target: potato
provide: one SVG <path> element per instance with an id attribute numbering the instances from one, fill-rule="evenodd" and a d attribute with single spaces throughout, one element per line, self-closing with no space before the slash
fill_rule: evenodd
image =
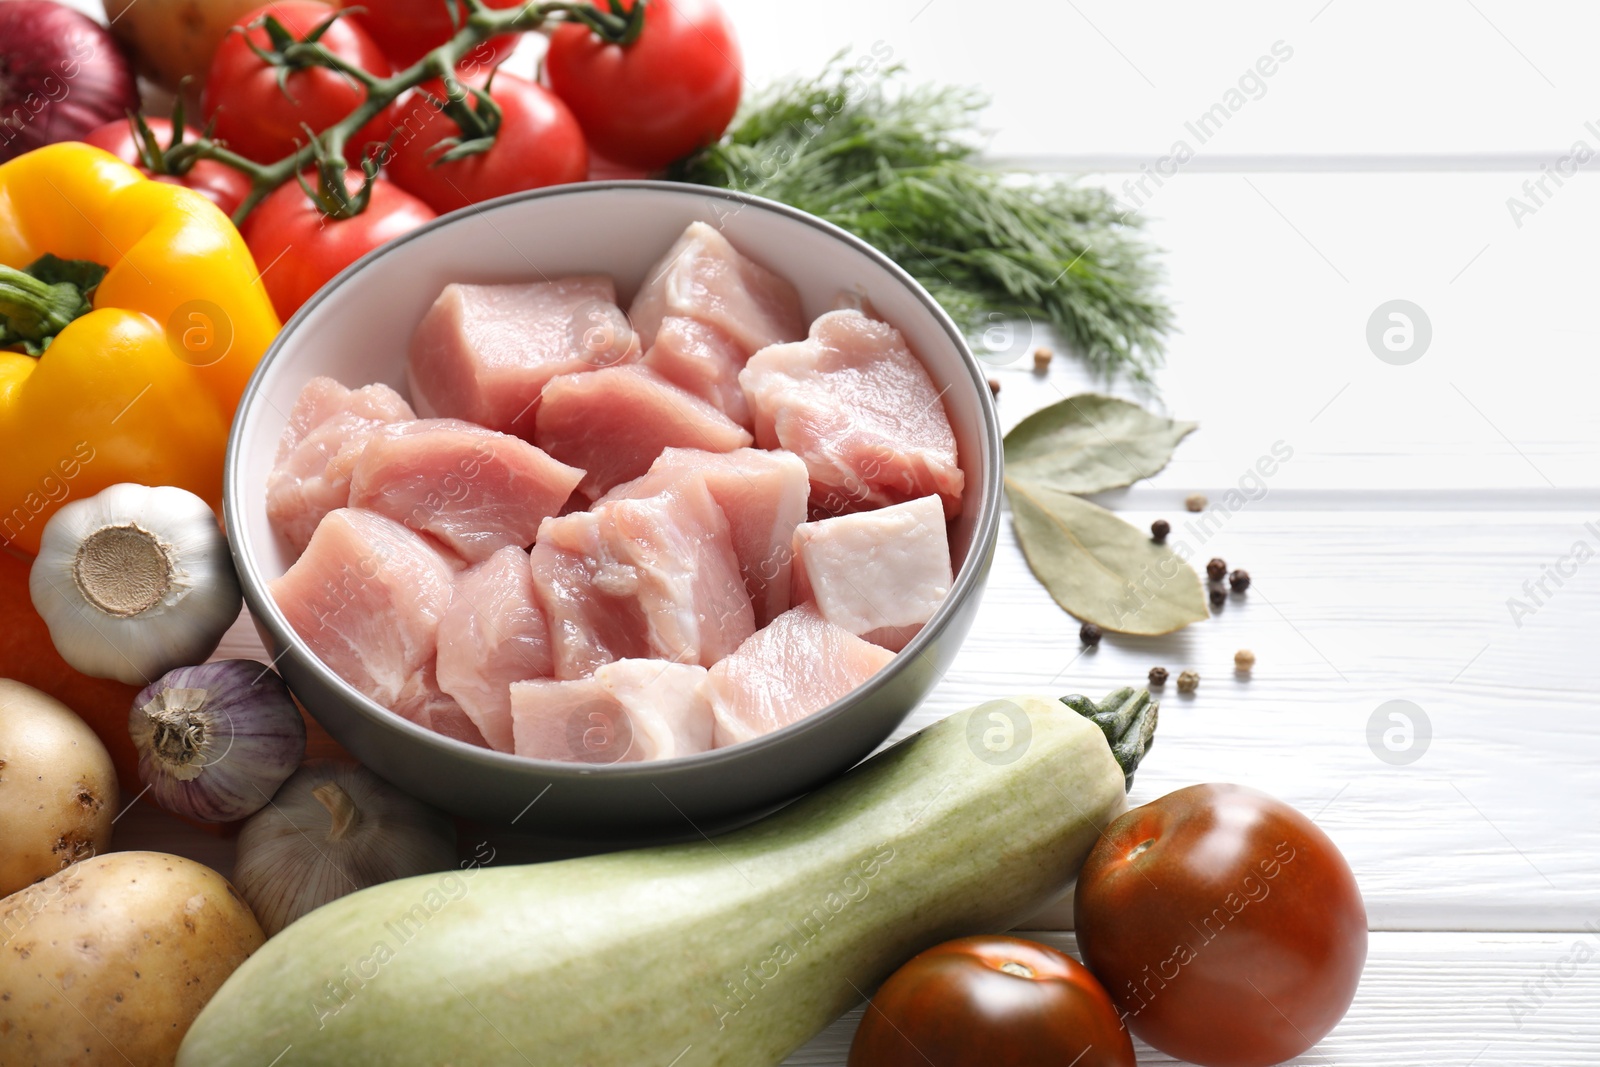
<path id="1" fill-rule="evenodd" d="M 8 895 L 73 863 L 108 850 L 118 797 L 115 770 L 106 748 L 86 723 L 65 705 L 46 694 L 10 679 L 0 679 L 0 827 L 0 896 Z"/>
<path id="2" fill-rule="evenodd" d="M 192 91 L 197 94 L 202 87 L 213 55 L 228 29 L 238 18 L 263 5 L 266 0 L 103 0 L 112 35 L 132 51 L 140 74 L 166 89 L 176 91 L 183 76 L 193 76 Z"/>
<path id="3" fill-rule="evenodd" d="M 150 852 L 127 852 L 96 856 L 0 901 L 0 1064 L 74 1067 L 171 1065 L 192 1021 L 229 975 L 265 941 L 264 934 L 241 896 L 224 878 L 205 866 L 180 857 Z"/>

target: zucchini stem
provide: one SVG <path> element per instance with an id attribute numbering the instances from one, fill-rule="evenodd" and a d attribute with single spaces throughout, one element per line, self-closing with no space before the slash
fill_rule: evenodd
<path id="1" fill-rule="evenodd" d="M 1159 702 L 1153 698 L 1148 690 L 1124 687 L 1111 693 L 1098 703 L 1083 695 L 1073 694 L 1062 697 L 1061 702 L 1072 710 L 1094 722 L 1102 731 L 1114 756 L 1125 775 L 1125 787 L 1131 789 L 1135 771 L 1153 743 L 1153 738 L 1158 722 Z"/>

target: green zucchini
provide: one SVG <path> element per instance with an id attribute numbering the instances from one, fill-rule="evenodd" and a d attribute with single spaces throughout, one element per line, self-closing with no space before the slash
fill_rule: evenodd
<path id="1" fill-rule="evenodd" d="M 1125 808 L 1125 780 L 1150 740 L 1157 708 L 1145 691 L 1121 690 L 1097 706 L 1083 698 L 1020 697 L 981 704 L 915 734 L 772 817 L 714 840 L 525 866 L 463 870 L 388 883 L 344 897 L 307 915 L 271 940 L 231 976 L 195 1022 L 182 1045 L 177 1067 L 418 1067 L 528 1064 L 538 1067 L 755 1067 L 778 1064 L 924 947 L 955 936 L 1007 930 L 1065 891 L 1103 827 Z"/>

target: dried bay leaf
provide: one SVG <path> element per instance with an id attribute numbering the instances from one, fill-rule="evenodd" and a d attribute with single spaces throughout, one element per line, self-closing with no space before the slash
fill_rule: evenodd
<path id="1" fill-rule="evenodd" d="M 1049 484 L 1016 476 L 1008 466 L 1005 482 L 1018 539 L 1033 572 L 1060 606 L 1075 616 L 1111 632 L 1150 636 L 1170 633 L 1209 616 L 1204 589 L 1196 571 L 1171 550 L 1107 510 Z"/>
<path id="2" fill-rule="evenodd" d="M 1065 610 L 1108 631 L 1142 635 L 1167 634 L 1209 615 L 1200 576 L 1177 555 L 1105 509 L 1075 496 L 1125 486 L 1162 470 L 1178 444 L 1197 425 L 1157 416 L 1130 402 L 1095 394 L 1080 394 L 1031 414 L 1006 435 L 1004 443 L 1006 486 L 1018 539 L 1032 570 Z"/>
<path id="3" fill-rule="evenodd" d="M 1087 494 L 1122 487 L 1157 473 L 1167 464 L 1179 442 L 1197 427 L 1196 423 L 1175 421 L 1150 413 L 1135 403 L 1096 394 L 1083 394 L 1062 400 L 1027 417 L 1006 435 L 1004 446 L 1006 473 L 1011 478 L 1048 486 L 1061 492 Z"/>

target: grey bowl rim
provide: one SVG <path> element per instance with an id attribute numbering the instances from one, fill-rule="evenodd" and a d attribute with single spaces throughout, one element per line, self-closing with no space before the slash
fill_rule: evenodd
<path id="1" fill-rule="evenodd" d="M 962 331 L 926 289 L 889 256 L 845 229 L 787 204 L 740 191 L 655 179 L 611 179 L 542 187 L 443 214 L 363 255 L 336 275 L 284 323 L 253 371 L 235 411 L 243 414 L 257 399 L 266 373 L 305 318 L 372 262 L 400 252 L 412 240 L 470 217 L 507 209 L 528 201 L 566 196 L 647 190 L 699 198 L 712 197 L 788 217 L 845 244 L 879 265 L 916 297 L 955 346 L 978 398 L 981 417 L 980 439 L 989 447 L 982 464 L 987 486 L 966 558 L 944 603 L 911 642 L 866 683 L 802 720 L 737 745 L 667 760 L 592 764 L 538 759 L 483 748 L 439 734 L 405 719 L 354 688 L 313 653 L 282 615 L 244 549 L 243 518 L 234 498 L 234 469 L 243 462 L 242 420 L 237 413 L 231 425 L 224 464 L 223 509 L 229 548 L 256 626 L 266 625 L 280 649 L 271 666 L 288 657 L 318 676 L 324 687 L 338 693 L 376 728 L 485 768 L 516 770 L 554 780 L 592 777 L 647 778 L 740 762 L 793 742 L 882 691 L 941 636 L 959 605 L 981 592 L 1002 514 L 1003 440 L 997 411 L 987 380 Z"/>

